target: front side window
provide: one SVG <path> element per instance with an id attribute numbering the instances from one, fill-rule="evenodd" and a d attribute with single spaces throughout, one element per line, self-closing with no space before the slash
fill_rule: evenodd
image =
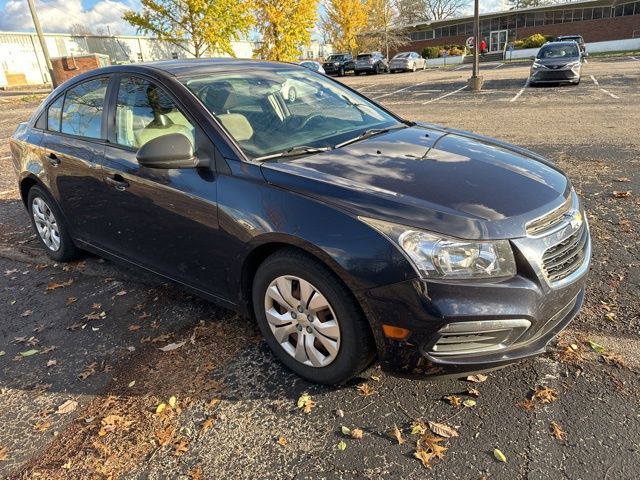
<path id="1" fill-rule="evenodd" d="M 62 112 L 61 125 L 60 132 L 90 138 L 101 138 L 102 115 L 103 115 L 106 91 L 108 82 L 108 78 L 101 78 L 85 82 L 72 88 L 66 92 Z"/>
<path id="2" fill-rule="evenodd" d="M 137 149 L 150 140 L 154 138 L 173 133 L 179 133 L 187 136 L 193 145 L 194 141 L 194 126 L 180 110 L 174 101 L 163 88 L 147 80 L 136 77 L 122 78 L 119 85 L 116 110 L 115 129 L 116 144 Z"/>
<path id="3" fill-rule="evenodd" d="M 181 79 L 200 100 L 234 139 L 249 157 L 257 158 L 284 152 L 295 147 L 328 148 L 341 143 L 369 129 L 386 128 L 399 123 L 395 118 L 363 97 L 345 88 L 341 84 L 307 69 L 258 69 L 254 71 L 228 72 Z"/>
<path id="4" fill-rule="evenodd" d="M 62 95 L 55 100 L 55 101 L 51 103 L 47 110 L 47 130 L 58 132 L 60 131 L 60 124 L 62 108 L 63 103 L 64 99 L 64 95 Z"/>

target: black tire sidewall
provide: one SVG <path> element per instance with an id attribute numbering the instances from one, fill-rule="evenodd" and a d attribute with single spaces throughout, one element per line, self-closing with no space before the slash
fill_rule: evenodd
<path id="1" fill-rule="evenodd" d="M 51 196 L 41 187 L 36 185 L 30 189 L 27 198 L 27 208 L 32 226 L 40 243 L 46 251 L 48 256 L 54 260 L 61 262 L 70 261 L 78 257 L 78 252 L 72 240 L 60 209 Z M 37 197 L 42 198 L 50 208 L 56 220 L 60 237 L 60 247 L 56 252 L 48 248 L 38 233 L 33 216 L 32 206 L 33 200 Z"/>
<path id="2" fill-rule="evenodd" d="M 297 251 L 279 252 L 265 260 L 256 273 L 253 283 L 252 300 L 257 323 L 269 347 L 283 364 L 298 375 L 312 382 L 329 385 L 343 383 L 359 373 L 372 359 L 375 351 L 369 325 L 354 300 L 351 293 L 334 274 L 321 263 L 312 257 Z M 266 319 L 264 304 L 264 295 L 269 284 L 276 278 L 283 275 L 293 275 L 307 280 L 323 293 L 328 300 L 337 317 L 340 328 L 340 345 L 338 354 L 332 363 L 325 367 L 309 367 L 298 362 L 283 349 L 273 335 Z"/>

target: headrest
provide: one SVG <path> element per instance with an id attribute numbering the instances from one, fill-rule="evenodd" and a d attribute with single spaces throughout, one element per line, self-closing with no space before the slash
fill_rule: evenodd
<path id="1" fill-rule="evenodd" d="M 217 82 L 208 87 L 203 101 L 209 110 L 216 115 L 225 113 L 230 109 L 237 105 L 237 98 L 233 86 L 228 82 Z"/>
<path id="2" fill-rule="evenodd" d="M 228 131 L 236 141 L 242 141 L 251 139 L 253 135 L 253 128 L 245 116 L 235 113 L 231 113 L 225 114 L 216 115 L 216 117 Z"/>

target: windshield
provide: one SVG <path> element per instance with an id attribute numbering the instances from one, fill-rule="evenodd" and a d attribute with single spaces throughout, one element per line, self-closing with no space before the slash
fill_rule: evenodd
<path id="1" fill-rule="evenodd" d="M 182 79 L 187 88 L 196 95 L 236 141 L 247 156 L 254 158 L 263 157 L 304 146 L 310 148 L 332 148 L 368 130 L 383 129 L 401 124 L 398 120 L 364 98 L 348 90 L 339 83 L 308 69 L 297 68 L 277 70 L 257 69 L 250 71 L 228 72 Z"/>
<path id="2" fill-rule="evenodd" d="M 541 48 L 538 54 L 538 58 L 543 59 L 556 58 L 577 57 L 579 56 L 578 47 L 576 44 L 559 44 L 557 45 L 548 45 Z"/>
<path id="3" fill-rule="evenodd" d="M 406 53 L 406 52 L 404 53 L 399 53 L 394 56 L 393 59 L 399 59 L 406 58 L 410 56 L 410 53 Z"/>
<path id="4" fill-rule="evenodd" d="M 327 61 L 330 62 L 337 61 L 341 61 L 345 59 L 345 55 L 332 55 L 328 57 Z"/>
<path id="5" fill-rule="evenodd" d="M 357 54 L 357 59 L 367 59 L 371 58 L 371 54 L 359 54 L 358 56 Z"/>

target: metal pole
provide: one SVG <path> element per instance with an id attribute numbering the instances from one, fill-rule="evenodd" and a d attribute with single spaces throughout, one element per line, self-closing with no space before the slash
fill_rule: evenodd
<path id="1" fill-rule="evenodd" d="M 56 79 L 53 72 L 53 69 L 49 53 L 41 27 L 37 13 L 33 0 L 27 0 L 31 14 L 34 24 L 36 32 L 38 36 L 45 60 L 46 65 L 50 76 L 53 87 L 55 89 L 58 85 Z"/>
<path id="2" fill-rule="evenodd" d="M 472 76 L 468 82 L 469 88 L 474 91 L 478 91 L 482 88 L 483 79 L 479 75 L 479 60 L 480 38 L 479 2 L 480 0 L 474 0 L 474 50 L 473 69 Z"/>

